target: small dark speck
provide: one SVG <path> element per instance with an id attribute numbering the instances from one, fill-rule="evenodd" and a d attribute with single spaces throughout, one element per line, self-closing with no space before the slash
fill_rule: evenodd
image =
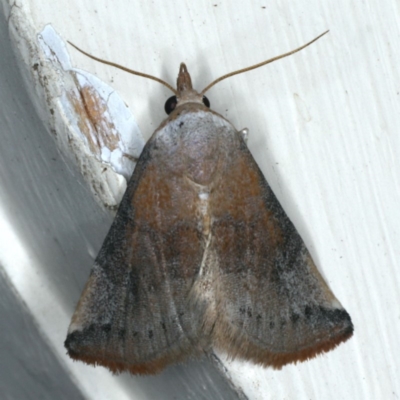
<path id="1" fill-rule="evenodd" d="M 120 339 L 124 339 L 126 334 L 126 333 L 125 329 L 122 329 L 118 331 L 118 336 Z"/>
<path id="2" fill-rule="evenodd" d="M 180 122 L 179 125 L 179 127 L 182 127 L 184 124 L 184 122 Z"/>
<path id="3" fill-rule="evenodd" d="M 263 9 L 266 9 L 266 7 L 264 6 L 260 7 Z"/>
<path id="4" fill-rule="evenodd" d="M 250 319 L 252 316 L 252 310 L 249 308 L 248 307 L 247 314 Z"/>
<path id="5" fill-rule="evenodd" d="M 275 324 L 272 320 L 269 325 L 270 329 L 274 329 L 275 325 Z"/>
<path id="6" fill-rule="evenodd" d="M 153 330 L 149 330 L 148 333 L 149 340 L 150 339 L 152 339 L 154 335 L 153 332 Z"/>
<path id="7" fill-rule="evenodd" d="M 36 71 L 38 68 L 39 64 L 37 63 L 36 62 L 33 66 L 33 69 Z"/>
<path id="8" fill-rule="evenodd" d="M 292 323 L 296 323 L 299 320 L 300 316 L 299 314 L 293 313 L 292 313 L 290 317 L 290 318 L 292 322 Z"/>

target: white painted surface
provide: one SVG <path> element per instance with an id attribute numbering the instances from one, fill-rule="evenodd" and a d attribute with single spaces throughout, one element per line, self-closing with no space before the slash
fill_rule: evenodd
<path id="1" fill-rule="evenodd" d="M 383 1 L 373 0 L 355 5 L 345 1 L 270 2 L 254 1 L 219 2 L 178 0 L 172 3 L 158 0 L 151 2 L 56 2 L 25 2 L 12 11 L 30 17 L 25 22 L 36 35 L 49 23 L 61 36 L 97 56 L 162 78 L 173 84 L 181 61 L 187 64 L 195 86 L 200 89 L 220 75 L 290 50 L 306 42 L 329 28 L 330 34 L 300 53 L 260 69 L 220 83 L 207 94 L 213 108 L 231 121 L 239 129 L 249 127 L 248 145 L 286 211 L 303 237 L 328 283 L 352 317 L 355 327 L 354 337 L 336 350 L 309 362 L 275 371 L 235 362 L 229 367 L 232 380 L 251 399 L 277 398 L 318 399 L 394 399 L 400 396 L 399 346 L 400 324 L 398 305 L 400 300 L 399 269 L 399 173 L 400 169 L 399 92 L 398 3 L 394 0 Z M 76 288 L 63 309 L 56 296 L 61 281 L 49 284 L 50 308 L 32 300 L 21 277 L 30 275 L 16 271 L 27 264 L 21 261 L 7 263 L 19 279 L 13 280 L 55 350 L 88 398 L 101 398 L 90 389 L 102 384 L 114 394 L 103 398 L 118 398 L 117 389 L 132 396 L 134 385 L 124 386 L 121 381 L 102 373 L 100 377 L 88 367 L 68 361 L 59 345 L 68 324 L 67 310 L 72 309 L 84 281 L 75 282 Z M 171 94 L 163 86 L 94 62 L 68 47 L 73 66 L 90 72 L 112 87 L 128 105 L 143 134 L 147 140 L 164 117 L 163 104 Z M 53 307 L 63 310 L 55 320 Z M 74 265 L 73 253 L 66 257 Z M 40 272 L 40 256 L 37 267 Z"/>
<path id="2" fill-rule="evenodd" d="M 128 107 L 112 88 L 90 73 L 72 67 L 67 45 L 49 23 L 38 35 L 39 51 L 44 51 L 44 60 L 51 65 L 59 76 L 54 79 L 60 83 L 55 85 L 57 92 L 51 95 L 59 100 L 56 104 L 64 116 L 62 123 L 70 127 L 70 132 L 76 134 L 81 146 L 85 147 L 82 151 L 86 157 L 94 156 L 100 161 L 109 166 L 117 173 L 129 180 L 135 165 L 126 155 L 138 158 L 144 146 L 144 142 L 136 122 Z M 76 115 L 76 111 L 72 109 L 71 98 L 73 93 L 79 100 L 85 90 L 89 91 L 90 96 L 95 96 L 96 105 L 85 105 L 92 108 L 93 113 L 101 114 L 102 119 L 97 121 L 97 126 L 93 127 L 93 123 L 89 125 L 89 134 L 86 138 L 81 131 L 82 116 Z M 94 152 L 88 145 L 88 141 L 93 142 Z"/>

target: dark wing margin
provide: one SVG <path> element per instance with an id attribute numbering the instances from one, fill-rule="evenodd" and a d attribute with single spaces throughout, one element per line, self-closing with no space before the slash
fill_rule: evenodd
<path id="1" fill-rule="evenodd" d="M 203 339 L 201 331 L 202 311 L 200 306 L 190 310 L 187 306 L 187 297 L 196 277 L 203 253 L 204 241 L 196 217 L 191 209 L 193 192 L 168 164 L 162 162 L 162 146 L 157 146 L 156 140 L 151 139 L 143 151 L 119 208 L 117 215 L 103 244 L 72 319 L 65 345 L 71 357 L 92 364 L 105 366 L 114 372 L 128 371 L 134 374 L 150 374 L 157 373 L 169 364 L 184 360 L 188 357 L 200 355 L 208 345 Z"/>
<path id="2" fill-rule="evenodd" d="M 349 315 L 336 298 L 318 271 L 300 236 L 280 205 L 240 135 L 238 134 L 216 185 L 218 189 L 213 193 L 210 205 L 213 217 L 212 234 L 212 248 L 218 263 L 219 275 L 215 282 L 214 291 L 217 295 L 218 312 L 213 331 L 213 344 L 233 358 L 237 357 L 279 369 L 285 364 L 305 360 L 332 349 L 352 336 L 353 326 Z"/>

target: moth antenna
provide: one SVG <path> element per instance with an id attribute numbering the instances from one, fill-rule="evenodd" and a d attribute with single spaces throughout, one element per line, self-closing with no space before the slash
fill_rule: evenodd
<path id="1" fill-rule="evenodd" d="M 326 31 L 309 42 L 298 48 L 289 52 L 272 58 L 262 62 L 249 67 L 238 70 L 224 75 L 210 83 L 206 88 L 202 90 L 200 94 L 204 94 L 207 91 L 213 86 L 223 80 L 232 76 L 240 74 L 260 67 L 283 58 L 291 55 L 305 48 L 310 45 L 316 41 L 324 35 L 330 31 L 328 30 Z"/>
<path id="2" fill-rule="evenodd" d="M 178 94 L 177 90 L 175 89 L 170 85 L 166 82 L 161 79 L 154 76 L 133 70 L 130 69 L 120 65 L 116 63 L 101 59 L 90 54 L 81 49 L 69 41 L 66 41 L 77 50 L 88 57 L 94 60 L 99 62 L 122 70 L 131 74 L 139 76 L 156 81 L 167 87 L 169 89 L 176 95 Z"/>

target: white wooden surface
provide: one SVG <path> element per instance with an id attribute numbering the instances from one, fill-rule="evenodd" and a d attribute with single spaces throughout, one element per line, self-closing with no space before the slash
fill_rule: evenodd
<path id="1" fill-rule="evenodd" d="M 180 61 L 186 62 L 196 87 L 201 89 L 217 76 L 293 49 L 328 29 L 330 33 L 302 52 L 263 68 L 220 83 L 207 94 L 213 108 L 231 121 L 238 129 L 246 127 L 250 130 L 248 145 L 280 201 L 304 239 L 331 288 L 350 314 L 355 326 L 355 335 L 350 341 L 328 354 L 306 363 L 286 367 L 280 372 L 238 362 L 228 363 L 232 381 L 251 399 L 275 398 L 280 399 L 397 399 L 400 395 L 399 347 L 400 327 L 399 242 L 400 210 L 399 203 L 400 141 L 398 131 L 400 115 L 399 44 L 398 4 L 395 0 L 352 3 L 344 0 L 295 2 L 239 1 L 226 2 L 178 0 L 174 2 L 104 1 L 67 2 L 25 1 L 12 8 L 3 0 L 5 15 L 16 14 L 20 32 L 24 22 L 36 36 L 49 23 L 64 40 L 69 40 L 97 56 L 162 78 L 174 84 Z M 65 277 L 51 278 L 42 294 L 47 301 L 37 301 L 38 285 L 49 276 L 37 263 L 34 273 L 26 263 L 0 251 L 0 261 L 15 287 L 25 301 L 56 355 L 85 397 L 94 399 L 146 398 L 146 391 L 136 391 L 133 383 L 146 378 L 114 377 L 103 371 L 72 362 L 65 356 L 62 344 L 71 313 L 91 265 L 74 265 L 73 254 L 67 254 L 72 268 L 80 269 L 80 280 L 72 283 Z M 89 71 L 114 88 L 129 107 L 143 135 L 147 139 L 164 118 L 163 104 L 171 94 L 163 86 L 96 63 L 68 47 L 73 66 Z M 60 300 L 57 294 L 62 284 L 76 288 Z M 6 235 L 0 246 L 19 243 L 19 238 Z M 32 273 L 37 279 L 25 280 Z M 89 251 L 95 256 L 98 246 Z"/>

